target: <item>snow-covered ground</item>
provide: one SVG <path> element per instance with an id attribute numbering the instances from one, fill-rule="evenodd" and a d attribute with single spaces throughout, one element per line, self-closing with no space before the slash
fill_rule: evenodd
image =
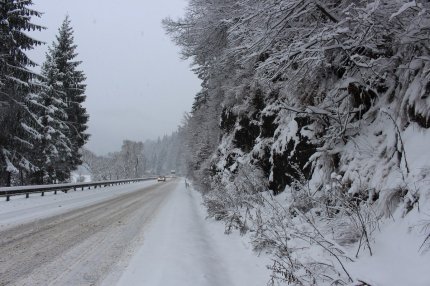
<path id="1" fill-rule="evenodd" d="M 107 187 L 103 188 L 78 190 L 76 191 L 70 191 L 66 194 L 62 192 L 58 192 L 55 196 L 53 192 L 46 192 L 43 197 L 39 194 L 31 194 L 27 200 L 24 196 L 13 196 L 9 202 L 4 201 L 0 201 L 0 230 L 37 219 L 48 217 L 66 212 L 75 209 L 83 207 L 112 198 L 117 197 L 136 190 L 136 188 L 142 188 L 158 183 L 154 180 L 152 181 L 145 181 L 138 183 Z"/>
<path id="2" fill-rule="evenodd" d="M 127 221 L 136 226 L 123 226 L 115 221 L 112 226 L 94 235 L 63 252 L 46 249 L 34 257 L 35 247 L 45 243 L 41 241 L 19 245 L 19 258 L 28 253 L 25 264 L 33 265 L 31 261 L 39 259 L 41 255 L 51 258 L 25 275 L 17 270 L 17 277 L 11 277 L 11 273 L 3 276 L 17 285 L 26 285 L 31 282 L 35 285 L 53 285 L 60 282 L 64 285 L 73 285 L 74 281 L 83 285 L 100 285 L 173 285 L 178 286 L 187 285 L 248 285 L 266 285 L 270 272 L 265 266 L 271 263 L 268 257 L 258 257 L 251 249 L 245 238 L 237 234 L 225 235 L 223 224 L 212 220 L 206 220 L 206 212 L 202 204 L 202 198 L 198 192 L 186 188 L 183 180 L 177 178 L 176 182 L 159 183 L 151 181 L 105 188 L 54 194 L 49 192 L 43 197 L 35 194 L 28 199 L 24 197 L 13 197 L 10 202 L 0 201 L 0 232 L 20 235 L 17 230 L 24 229 L 31 232 L 31 225 L 41 226 L 44 218 L 54 222 L 61 219 L 57 215 L 68 217 L 75 220 L 80 211 L 101 204 L 112 207 L 108 202 L 124 200 L 126 196 L 136 196 L 136 191 L 146 187 L 152 187 L 154 195 L 161 191 L 168 195 L 162 203 L 152 208 L 157 210 L 150 213 L 151 219 L 143 209 L 142 215 L 131 215 Z M 122 246 L 115 238 L 118 237 L 134 237 L 130 242 L 124 241 Z M 84 226 L 89 223 L 96 225 L 104 223 L 94 217 L 94 222 L 83 221 Z M 0 249 L 9 249 L 7 242 L 0 239 Z M 139 234 L 126 235 L 130 228 L 138 229 Z M 55 229 L 47 227 L 52 233 L 45 237 L 55 237 Z M 11 268 L 9 264 L 21 262 L 8 259 L 9 263 L 2 266 Z M 112 254 L 107 255 L 110 247 L 119 250 Z M 98 259 L 104 260 L 95 263 L 101 267 L 93 267 L 93 262 Z M 97 215 L 103 218 L 100 206 L 97 211 Z M 76 225 L 83 234 L 89 233 L 89 229 L 82 230 Z M 10 249 L 5 255 L 15 257 Z M 163 189 L 175 187 L 170 193 Z M 103 233 L 110 234 L 103 240 Z M 103 267 L 110 267 L 106 274 Z M 64 245 L 69 247 L 70 242 L 65 241 Z M 23 249 L 22 245 L 27 245 L 29 250 Z M 147 193 L 148 200 L 153 195 Z M 108 246 L 111 239 L 114 245 Z M 87 245 L 91 245 L 91 249 L 86 249 Z M 0 281 L 3 274 L 0 270 Z M 68 215 L 72 210 L 74 215 Z M 18 240 L 12 243 L 20 244 Z M 143 208 L 151 207 L 147 204 Z"/>
<path id="3" fill-rule="evenodd" d="M 186 189 L 183 181 L 173 193 L 159 214 L 153 221 L 146 235 L 142 246 L 132 259 L 118 283 L 123 286 L 134 285 L 168 285 L 183 286 L 196 285 L 203 286 L 207 285 L 252 286 L 266 285 L 271 272 L 265 266 L 271 263 L 267 257 L 259 257 L 253 252 L 245 239 L 237 234 L 225 235 L 223 223 L 206 220 L 206 212 L 203 206 L 200 194 L 193 190 Z"/>
<path id="4" fill-rule="evenodd" d="M 263 255 L 258 257 L 251 249 L 246 236 L 242 237 L 236 232 L 225 236 L 223 223 L 206 218 L 207 214 L 200 194 L 190 188 L 186 190 L 184 181 L 178 179 L 177 182 L 159 183 L 151 181 L 119 186 L 57 194 L 47 193 L 44 198 L 36 194 L 27 199 L 23 197 L 13 197 L 11 202 L 0 201 L 0 231 L 11 229 L 16 226 L 65 213 L 130 194 L 145 187 L 156 187 L 156 193 L 171 184 L 174 188 L 150 219 L 140 220 L 136 215 L 133 221 L 137 225 L 143 224 L 142 229 L 127 249 L 126 254 L 114 257 L 119 261 L 99 261 L 99 263 L 115 263 L 109 273 L 97 285 L 163 285 L 230 285 L 234 286 L 249 285 L 266 285 L 271 273 L 266 266 L 271 264 L 270 257 Z M 414 209 L 405 218 L 401 218 L 400 210 L 380 225 L 380 229 L 372 244 L 373 256 L 363 255 L 354 262 L 345 264 L 352 277 L 374 285 L 414 285 L 425 286 L 430 285 L 428 270 L 430 263 L 430 256 L 425 247 L 419 249 L 425 237 L 423 227 L 430 217 L 430 209 L 424 205 L 419 210 Z M 67 274 L 60 273 L 60 277 L 67 276 L 69 285 L 74 281 L 86 281 L 82 275 L 89 275 L 80 267 L 93 261 L 80 261 L 67 269 Z M 87 242 L 62 254 L 61 262 L 67 264 L 67 257 L 76 258 Z M 52 263 L 42 269 L 49 276 L 51 266 L 59 264 L 55 258 Z M 109 247 L 107 239 L 103 248 Z M 55 271 L 63 271 L 58 266 Z M 395 219 L 398 223 L 390 221 Z M 103 253 L 103 249 L 98 252 Z"/>
<path id="5" fill-rule="evenodd" d="M 425 239 L 430 225 L 430 206 L 423 205 L 421 209 L 413 209 L 405 218 L 401 218 L 400 210 L 393 214 L 392 218 L 382 222 L 380 226 L 381 231 L 375 235 L 375 240 L 372 245 L 373 255 L 365 255 L 353 263 L 349 263 L 347 266 L 353 276 L 358 278 L 373 286 L 430 286 L 430 254 L 428 245 L 422 245 Z"/>
<path id="6" fill-rule="evenodd" d="M 90 182 L 92 181 L 92 177 L 89 166 L 86 164 L 84 164 L 79 166 L 78 167 L 75 171 L 74 170 L 71 174 L 71 181 L 72 183 L 85 182 Z"/>

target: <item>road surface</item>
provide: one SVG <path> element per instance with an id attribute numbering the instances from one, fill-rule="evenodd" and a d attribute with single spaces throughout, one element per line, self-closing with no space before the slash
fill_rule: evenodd
<path id="1" fill-rule="evenodd" d="M 132 256 L 135 247 L 141 242 L 145 228 L 180 181 L 169 181 L 147 187 L 143 187 L 136 183 L 136 190 L 125 194 L 60 214 L 14 226 L 0 231 L 0 285 L 99 285 L 109 274 L 112 278 L 119 261 L 123 261 Z"/>

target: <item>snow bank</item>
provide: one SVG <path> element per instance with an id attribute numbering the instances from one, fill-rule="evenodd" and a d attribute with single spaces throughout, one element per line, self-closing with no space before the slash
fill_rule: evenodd
<path id="1" fill-rule="evenodd" d="M 426 286 L 430 285 L 430 277 L 429 273 L 430 259 L 430 253 L 426 251 L 426 247 L 421 247 L 425 239 L 424 225 L 425 221 L 430 222 L 430 207 L 427 203 L 427 207 L 420 210 L 414 209 L 404 218 L 400 218 L 402 214 L 400 210 L 388 221 L 382 227 L 382 231 L 376 235 L 375 240 L 372 246 L 374 251 L 374 256 L 361 257 L 354 263 L 347 265 L 354 277 L 358 277 L 362 280 L 371 285 L 379 285 L 402 286 L 407 285 L 422 286 Z"/>
<path id="2" fill-rule="evenodd" d="M 166 204 L 159 215 L 155 218 L 144 240 L 143 246 L 132 259 L 128 267 L 117 285 L 173 285 L 178 286 L 201 285 L 239 285 L 260 286 L 266 284 L 271 273 L 265 266 L 271 262 L 265 257 L 257 257 L 252 251 L 249 244 L 236 233 L 228 236 L 224 235 L 224 224 L 204 218 L 208 215 L 202 205 L 202 198 L 198 193 L 180 184 Z"/>

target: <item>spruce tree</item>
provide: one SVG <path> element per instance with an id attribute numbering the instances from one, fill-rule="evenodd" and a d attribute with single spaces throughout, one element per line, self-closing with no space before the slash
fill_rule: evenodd
<path id="1" fill-rule="evenodd" d="M 25 51 L 30 50 L 43 43 L 30 37 L 25 33 L 34 30 L 39 31 L 44 28 L 31 22 L 31 17 L 41 17 L 40 13 L 29 8 L 32 4 L 32 0 L 0 0 L 0 7 L 0 185 L 11 185 L 13 178 L 21 178 L 21 183 L 24 183 L 25 173 L 38 169 L 33 163 L 34 145 L 41 137 L 41 125 L 34 113 L 35 107 L 34 93 L 37 88 L 33 80 L 38 76 L 30 71 L 29 67 L 37 65 L 26 56 Z"/>
<path id="2" fill-rule="evenodd" d="M 67 136 L 69 129 L 66 123 L 67 119 L 65 98 L 65 94 L 62 83 L 59 79 L 60 74 L 54 58 L 49 54 L 47 54 L 46 60 L 42 68 L 42 77 L 43 75 L 42 88 L 38 100 L 39 103 L 42 108 L 39 119 L 43 126 L 42 138 L 38 150 L 38 163 L 40 170 L 34 175 L 37 179 L 37 183 L 52 183 L 68 179 L 70 171 L 69 163 L 72 157 L 71 151 L 71 142 Z"/>
<path id="3" fill-rule="evenodd" d="M 63 180 L 67 179 L 71 171 L 82 163 L 80 150 L 87 141 L 90 136 L 85 132 L 87 129 L 88 115 L 85 108 L 82 105 L 86 98 L 85 93 L 86 86 L 84 82 L 86 78 L 83 72 L 77 68 L 82 62 L 76 60 L 77 55 L 76 51 L 77 45 L 74 44 L 73 29 L 70 24 L 70 20 L 67 15 L 59 29 L 59 33 L 56 37 L 56 42 L 54 42 L 50 52 L 52 58 L 58 71 L 58 78 L 62 85 L 62 89 L 64 93 L 65 109 L 67 117 L 67 122 L 68 130 L 66 135 L 69 139 L 71 144 L 71 157 L 67 164 L 63 169 Z"/>

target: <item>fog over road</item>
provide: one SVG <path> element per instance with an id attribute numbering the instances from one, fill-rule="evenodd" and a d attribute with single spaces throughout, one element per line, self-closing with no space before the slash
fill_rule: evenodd
<path id="1" fill-rule="evenodd" d="M 70 210 L 64 213 L 14 226 L 0 231 L 0 285 L 99 285 L 109 274 L 110 280 L 114 281 L 116 272 L 120 275 L 119 262 L 126 261 L 132 254 L 136 246 L 141 242 L 145 228 L 177 185 L 179 180 L 165 182 L 145 187 L 136 183 L 136 189 L 119 196 L 76 209 Z"/>

